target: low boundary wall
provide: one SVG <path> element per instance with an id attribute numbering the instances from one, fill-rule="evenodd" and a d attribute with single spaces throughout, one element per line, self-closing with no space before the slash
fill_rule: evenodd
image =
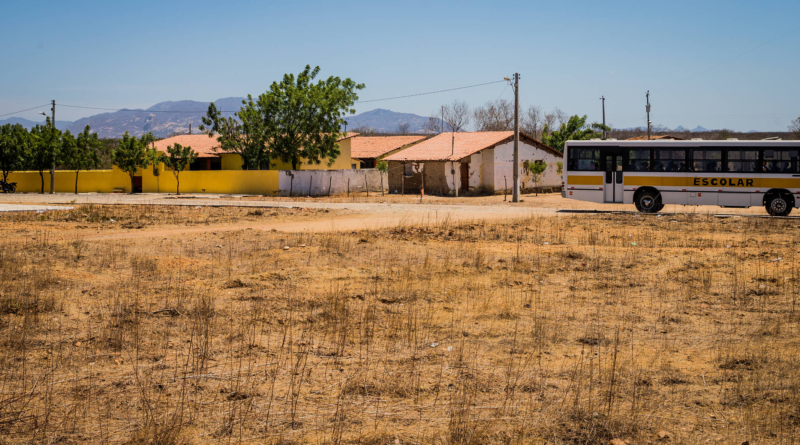
<path id="1" fill-rule="evenodd" d="M 382 188 L 388 194 L 388 176 L 375 169 L 354 169 L 350 170 L 280 170 L 279 186 L 280 196 L 303 196 L 325 196 L 331 194 L 345 194 L 349 192 L 380 192 Z"/>

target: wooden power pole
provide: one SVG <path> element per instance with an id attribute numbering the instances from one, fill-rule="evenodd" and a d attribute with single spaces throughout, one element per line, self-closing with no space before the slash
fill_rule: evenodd
<path id="1" fill-rule="evenodd" d="M 601 96 L 602 106 L 602 113 L 603 125 L 605 128 L 606 123 L 605 116 L 605 108 L 604 104 L 605 100 L 604 96 Z M 605 129 L 604 127 L 603 131 L 603 139 L 607 139 L 607 133 Z"/>
<path id="2" fill-rule="evenodd" d="M 514 124 L 514 140 L 513 163 L 513 183 L 512 202 L 519 202 L 520 185 L 519 176 L 519 168 L 520 170 L 519 161 L 519 73 L 514 73 L 514 80 L 515 105 Z"/>
<path id="3" fill-rule="evenodd" d="M 56 154 L 54 149 L 53 153 L 52 162 L 50 172 L 50 194 L 54 194 L 55 186 L 55 172 Z M 55 114 L 56 104 L 55 100 L 52 100 L 52 106 L 51 110 L 52 114 L 52 120 L 51 124 L 52 124 L 53 135 L 55 135 L 56 126 L 55 121 Z"/>

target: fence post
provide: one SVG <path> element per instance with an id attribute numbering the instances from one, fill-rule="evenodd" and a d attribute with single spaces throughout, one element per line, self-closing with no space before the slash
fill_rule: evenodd
<path id="1" fill-rule="evenodd" d="M 403 172 L 401 176 L 401 195 L 404 195 L 404 183 L 405 173 Z"/>
<path id="2" fill-rule="evenodd" d="M 351 196 L 350 195 L 350 178 L 348 178 L 347 187 L 347 197 Z"/>
<path id="3" fill-rule="evenodd" d="M 367 176 L 365 173 L 365 188 L 367 192 L 367 197 L 369 197 L 369 193 L 368 184 Z"/>
<path id="4" fill-rule="evenodd" d="M 310 174 L 310 180 L 308 196 L 311 197 L 312 195 L 313 176 L 313 174 L 314 173 Z"/>
<path id="5" fill-rule="evenodd" d="M 381 171 L 380 178 L 381 188 L 382 196 L 385 196 L 383 183 L 382 179 L 383 179 L 382 173 Z"/>
<path id="6" fill-rule="evenodd" d="M 504 176 L 505 185 L 504 192 L 504 201 L 507 201 L 507 178 L 508 177 Z"/>
<path id="7" fill-rule="evenodd" d="M 293 181 L 293 175 L 290 175 L 290 186 L 289 195 L 290 199 L 292 197 Z"/>
<path id="8" fill-rule="evenodd" d="M 329 179 L 329 189 L 327 195 L 329 198 L 330 196 L 332 184 L 332 175 Z"/>

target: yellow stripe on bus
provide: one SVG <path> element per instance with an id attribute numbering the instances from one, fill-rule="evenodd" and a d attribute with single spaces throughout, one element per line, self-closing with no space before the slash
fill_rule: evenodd
<path id="1" fill-rule="evenodd" d="M 711 187 L 715 188 L 722 187 L 743 187 L 800 189 L 800 178 L 757 178 L 735 177 L 686 177 L 664 176 L 640 176 L 624 175 L 624 185 L 637 187 L 646 186 L 689 187 Z"/>
<path id="2" fill-rule="evenodd" d="M 603 175 L 583 176 L 568 175 L 568 185 L 594 185 L 603 186 Z"/>

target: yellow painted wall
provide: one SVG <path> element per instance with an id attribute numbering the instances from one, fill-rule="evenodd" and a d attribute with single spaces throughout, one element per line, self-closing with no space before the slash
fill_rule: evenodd
<path id="1" fill-rule="evenodd" d="M 131 184 L 129 175 L 115 167 L 111 170 L 100 170 L 80 171 L 78 178 L 78 193 L 84 193 L 98 192 L 107 193 L 118 191 L 130 192 Z M 41 191 L 41 181 L 38 171 L 14 172 L 9 175 L 9 182 L 17 182 L 17 192 L 24 192 L 37 193 Z M 75 172 L 58 170 L 55 175 L 55 191 L 59 193 L 73 193 L 75 188 Z M 50 172 L 44 172 L 44 187 L 45 193 L 49 193 L 50 181 Z"/>
<path id="2" fill-rule="evenodd" d="M 300 170 L 326 170 L 351 169 L 354 162 L 360 166 L 360 161 L 351 160 L 351 139 L 346 139 L 339 142 L 339 146 L 340 154 L 332 165 L 328 166 L 327 162 L 325 161 L 318 165 L 307 164 L 302 162 L 298 165 Z M 241 170 L 242 161 L 238 154 L 220 154 L 222 165 L 222 170 Z M 273 161 L 271 168 L 273 170 L 292 170 L 292 164 L 279 161 Z"/>
<path id="3" fill-rule="evenodd" d="M 196 171 L 184 171 L 180 173 L 180 193 L 245 194 L 271 195 L 279 193 L 279 172 L 275 170 L 252 170 L 248 171 L 238 170 L 200 170 Z M 154 176 L 152 167 L 143 171 L 142 188 L 143 193 L 175 193 L 177 184 L 175 176 L 172 170 L 162 168 L 159 176 Z"/>

